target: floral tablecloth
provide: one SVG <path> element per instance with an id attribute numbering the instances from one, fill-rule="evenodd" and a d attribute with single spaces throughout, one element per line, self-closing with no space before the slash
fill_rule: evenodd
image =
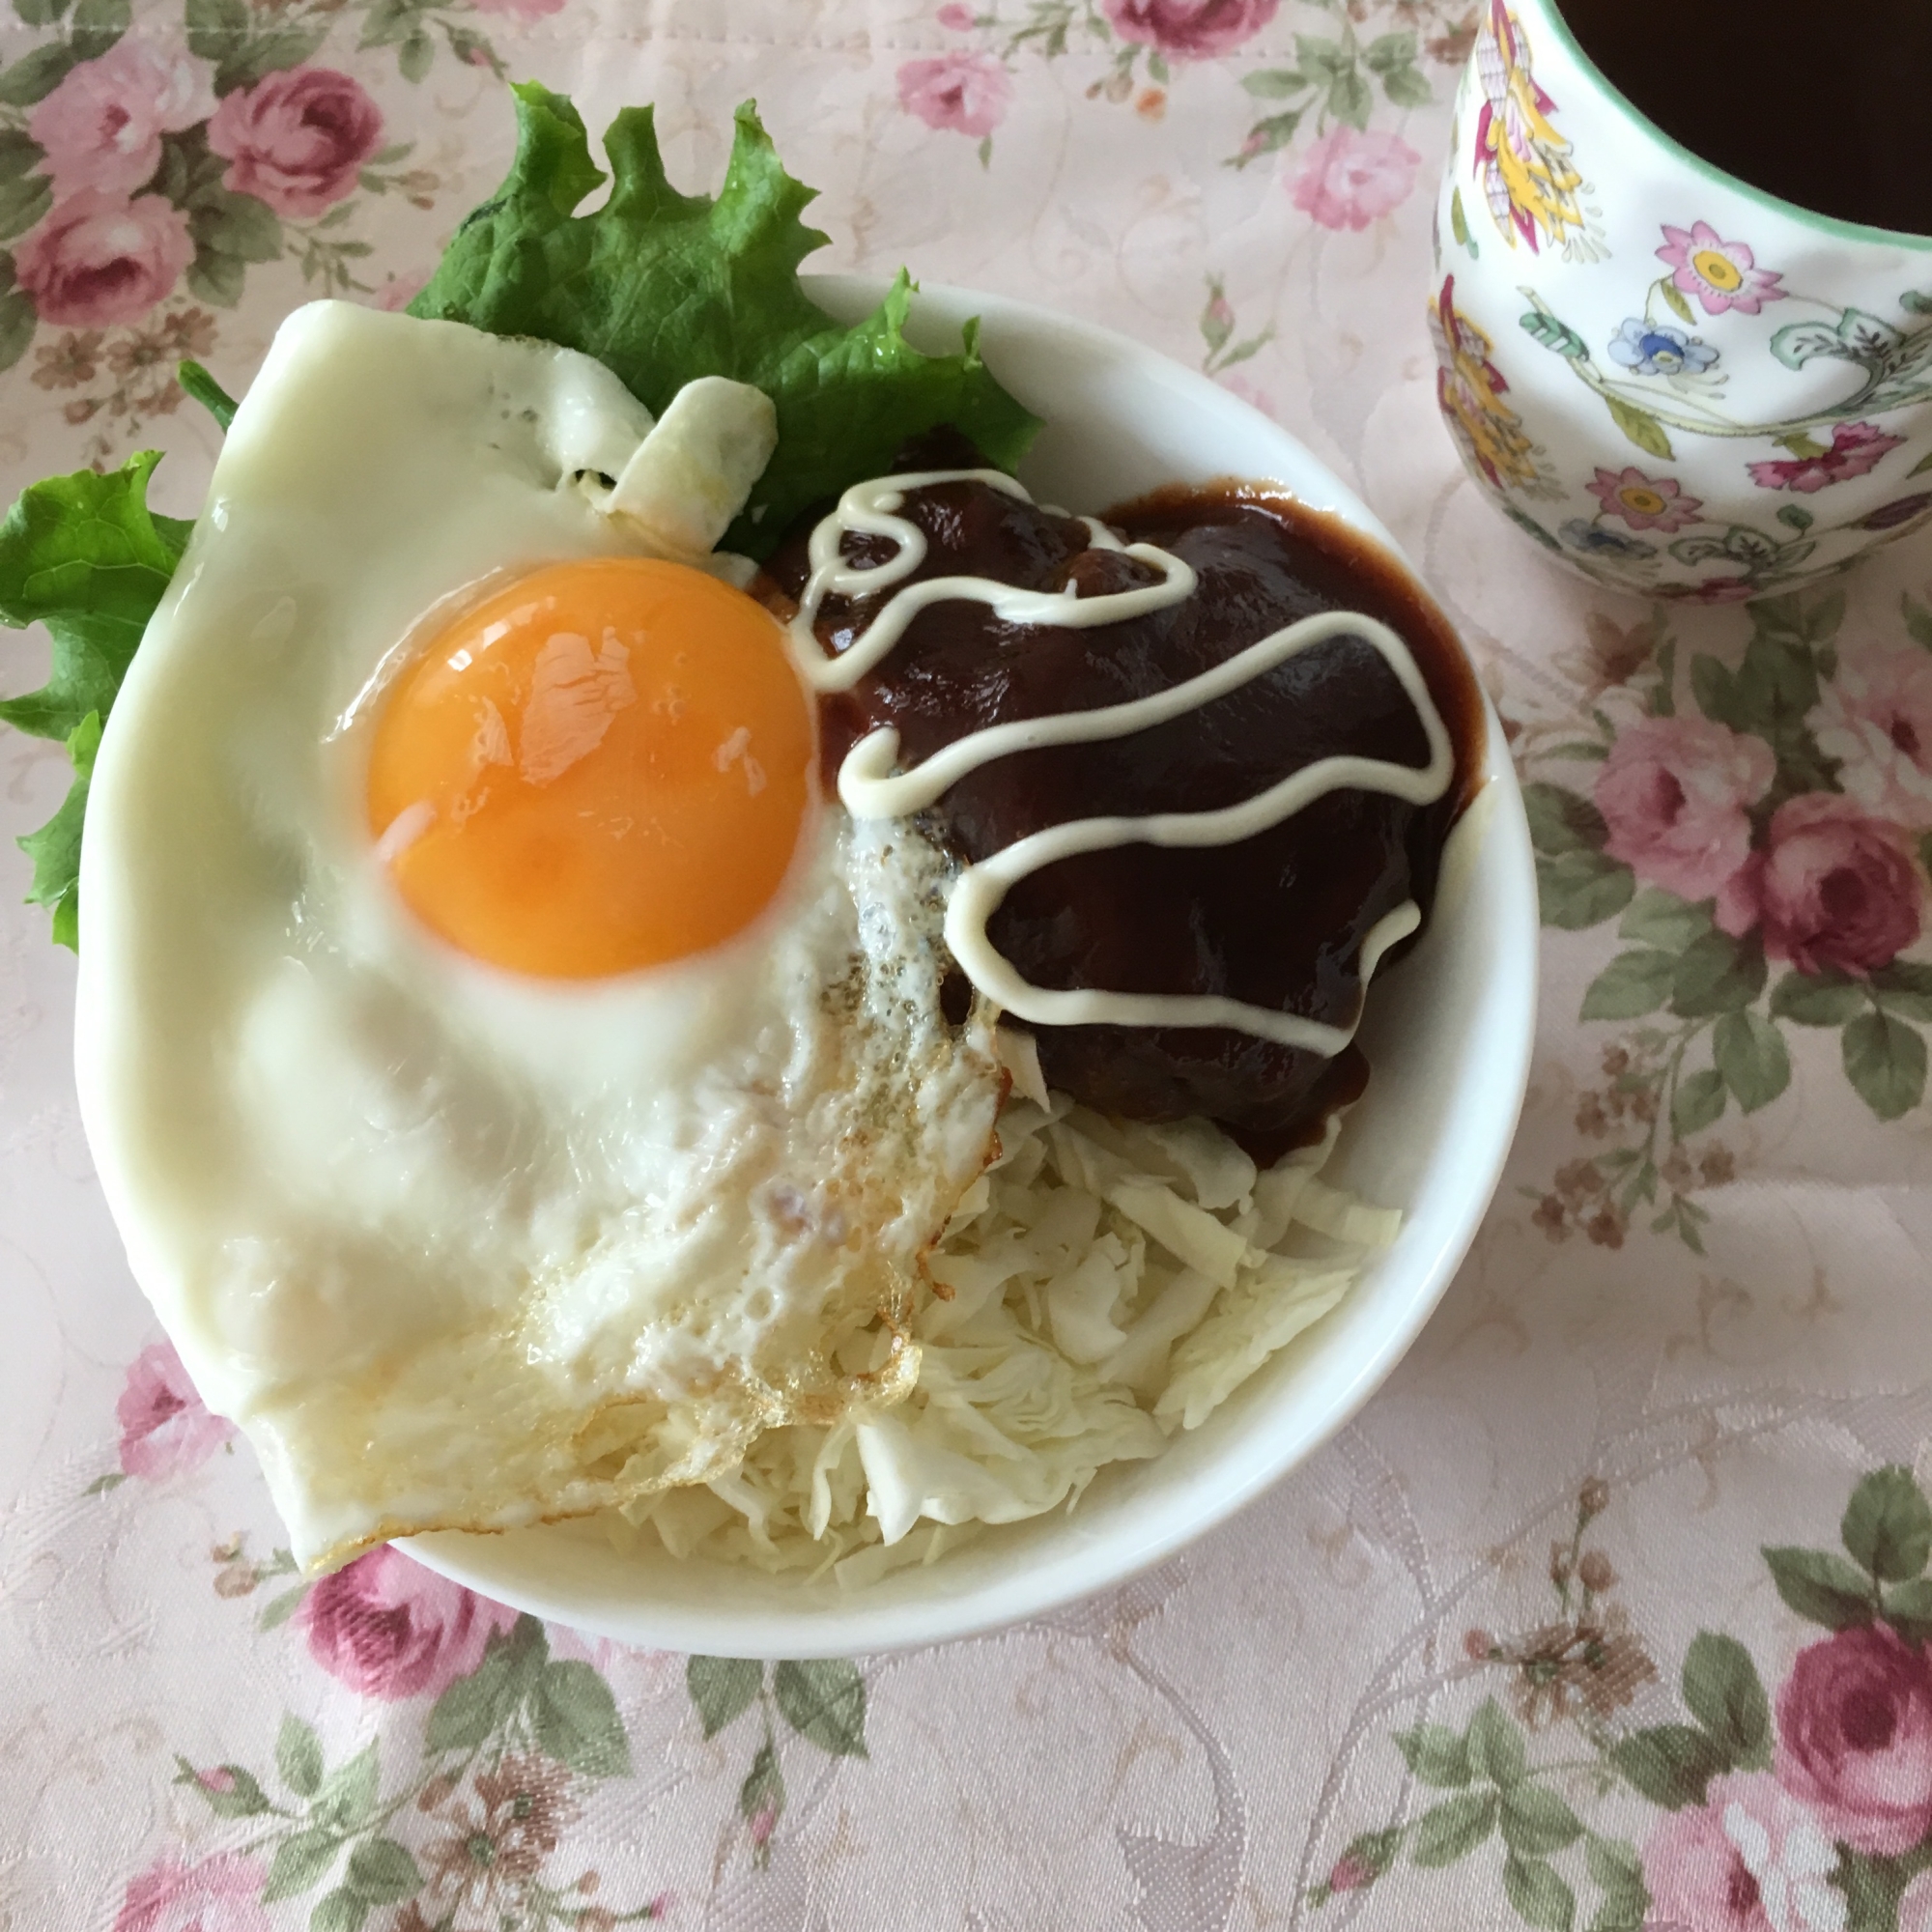
<path id="1" fill-rule="evenodd" d="M 641 1923 L 772 1932 L 901 1928 L 1671 1928 L 1676 1932 L 1925 1932 L 1932 1927 L 1932 1349 L 1923 925 L 1932 793 L 1932 551 L 1909 540 L 1833 586 L 1739 609 L 1644 608 L 1588 589 L 1509 529 L 1461 466 L 1437 414 L 1437 355 L 1475 355 L 1492 403 L 1522 345 L 1431 342 L 1431 195 L 1476 10 L 1452 0 L 13 0 L 0 39 L 0 428 L 8 484 L 159 446 L 158 503 L 192 514 L 217 437 L 170 374 L 186 354 L 239 390 L 287 309 L 324 292 L 399 306 L 507 159 L 509 76 L 574 92 L 595 128 L 621 103 L 653 99 L 680 180 L 716 183 L 734 103 L 753 95 L 834 241 L 819 267 L 916 271 L 1098 318 L 1208 371 L 1307 440 L 1393 526 L 1463 625 L 1506 719 L 1529 791 L 1548 925 L 1539 1050 L 1518 1150 L 1476 1250 L 1419 1346 L 1355 1423 L 1289 1483 L 1179 1559 L 1110 1597 L 981 1641 L 892 1659 L 761 1666 L 625 1651 L 512 1616 L 383 1550 L 312 1587 L 296 1577 L 250 1457 L 199 1404 L 132 1285 L 90 1169 L 69 1070 L 73 974 L 14 856 L 0 872 L 0 1927 L 143 1932 L 480 1932 Z M 33 832 L 66 793 L 62 748 L 10 733 L 0 743 L 6 831 Z M 1641 530 L 1666 493 L 1604 471 L 1605 524 Z M 0 686 L 39 683 L 44 640 L 11 638 Z M 1512 245 L 1477 194 L 1458 247 Z M 1815 496 L 1835 481 L 1817 467 L 1764 486 Z"/>

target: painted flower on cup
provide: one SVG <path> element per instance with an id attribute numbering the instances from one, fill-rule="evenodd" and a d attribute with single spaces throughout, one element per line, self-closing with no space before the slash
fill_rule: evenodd
<path id="1" fill-rule="evenodd" d="M 1623 560 L 1636 561 L 1655 556 L 1658 547 L 1640 538 L 1627 535 L 1598 523 L 1575 517 L 1561 526 L 1561 537 L 1575 549 L 1589 554 L 1614 557 Z"/>
<path id="2" fill-rule="evenodd" d="M 260 1861 L 228 1851 L 192 1863 L 175 1854 L 164 1854 L 129 1882 L 111 1932 L 270 1932 L 270 1921 L 259 1899 L 270 1876 Z"/>
<path id="3" fill-rule="evenodd" d="M 214 111 L 215 102 L 207 67 L 185 52 L 167 49 L 140 36 L 128 33 L 99 58 L 77 64 L 34 108 L 26 128 L 44 155 L 43 166 L 61 201 L 88 188 L 108 195 L 128 195 L 153 179 L 161 157 L 162 135 L 194 128 Z"/>
<path id="4" fill-rule="evenodd" d="M 1881 431 L 1876 425 L 1866 422 L 1834 424 L 1830 448 L 1803 436 L 1785 439 L 1785 445 L 1795 451 L 1793 458 L 1752 463 L 1748 467 L 1752 479 L 1762 488 L 1811 494 L 1831 484 L 1866 474 L 1892 449 L 1901 446 L 1904 439 Z"/>
<path id="5" fill-rule="evenodd" d="M 1859 527 L 1871 532 L 1884 532 L 1901 529 L 1932 509 L 1932 492 L 1921 492 L 1881 506 L 1861 521 Z"/>
<path id="6" fill-rule="evenodd" d="M 1765 953 L 1809 976 L 1836 973 L 1861 977 L 1889 964 L 1918 938 L 1922 923 L 1922 890 L 1908 836 L 1895 824 L 1869 816 L 1855 798 L 1813 792 L 1787 801 L 1770 820 L 1765 845 L 1718 892 L 1716 923 L 1736 938 L 1761 926 Z M 1923 1708 L 1927 1821 L 1932 1823 L 1932 1673 L 1916 1652 L 1926 1684 Z"/>
<path id="7" fill-rule="evenodd" d="M 197 1468 L 235 1433 L 232 1423 L 208 1411 L 170 1341 L 162 1340 L 147 1346 L 129 1366 L 115 1410 L 121 1429 L 119 1459 L 123 1473 L 156 1481 Z"/>
<path id="8" fill-rule="evenodd" d="M 438 1692 L 477 1667 L 491 1634 L 513 1627 L 517 1612 L 437 1576 L 390 1546 L 374 1548 L 310 1588 L 297 1614 L 307 1633 L 311 1653 L 322 1667 L 359 1693 L 393 1700 Z"/>
<path id="9" fill-rule="evenodd" d="M 1705 373 L 1719 359 L 1718 350 L 1673 327 L 1653 324 L 1643 318 L 1627 318 L 1607 346 L 1614 361 L 1641 376 L 1667 376 Z"/>
<path id="10" fill-rule="evenodd" d="M 207 129 L 210 150 L 230 162 L 222 181 L 229 191 L 255 196 L 283 218 L 308 220 L 354 192 L 361 167 L 382 144 L 383 119 L 375 102 L 353 77 L 329 69 L 304 67 L 270 73 L 253 86 L 224 96 Z"/>
<path id="11" fill-rule="evenodd" d="M 486 14 L 526 20 L 550 16 L 561 11 L 568 0 L 469 0 L 472 11 Z"/>
<path id="12" fill-rule="evenodd" d="M 1510 386 L 1492 359 L 1492 345 L 1489 336 L 1456 309 L 1454 276 L 1445 278 L 1439 297 L 1431 302 L 1429 315 L 1438 364 L 1438 405 L 1465 460 L 1499 493 L 1511 485 L 1534 490 L 1542 480 L 1536 458 L 1536 447 L 1522 429 L 1520 417 L 1502 399 Z"/>
<path id="13" fill-rule="evenodd" d="M 951 31 L 962 32 L 971 30 L 979 23 L 971 7 L 959 4 L 959 0 L 949 0 L 949 4 L 942 6 L 935 16 L 940 26 Z"/>
<path id="14" fill-rule="evenodd" d="M 1231 52 L 1271 22 L 1278 10 L 1279 0 L 1102 0 L 1102 9 L 1116 35 L 1123 42 L 1151 46 L 1172 58 L 1211 58 Z"/>
<path id="15" fill-rule="evenodd" d="M 1568 252 L 1593 235 L 1579 196 L 1587 185 L 1571 158 L 1571 144 L 1550 122 L 1556 104 L 1533 77 L 1530 49 L 1521 23 L 1503 0 L 1492 0 L 1475 46 L 1475 71 L 1485 99 L 1476 122 L 1474 165 L 1495 224 L 1513 249 L 1520 239 L 1536 254 L 1545 241 Z"/>
<path id="16" fill-rule="evenodd" d="M 1696 298 L 1710 316 L 1733 311 L 1755 316 L 1766 301 L 1785 298 L 1788 292 L 1779 286 L 1781 273 L 1757 269 L 1752 249 L 1744 242 L 1723 240 L 1708 222 L 1698 220 L 1690 231 L 1664 223 L 1665 245 L 1656 250 L 1657 257 L 1673 270 L 1671 280 L 1680 291 Z"/>
<path id="17" fill-rule="evenodd" d="M 1586 488 L 1602 504 L 1605 513 L 1619 518 L 1634 529 L 1654 529 L 1670 535 L 1700 520 L 1702 499 L 1684 496 L 1676 479 L 1650 477 L 1634 467 L 1628 467 L 1618 473 L 1599 467 Z"/>
<path id="18" fill-rule="evenodd" d="M 1778 1742 L 1776 1772 L 1781 1784 L 1815 1809 L 1830 1834 L 1859 1851 L 1889 1858 L 1919 1844 L 1932 1825 L 1932 1658 L 1885 1625 L 1851 1627 L 1801 1651 L 1776 1700 Z"/>
<path id="19" fill-rule="evenodd" d="M 1718 893 L 1749 862 L 1752 832 L 1747 810 L 1765 795 L 1776 774 L 1776 759 L 1765 742 L 1699 717 L 1646 718 L 1623 731 L 1612 745 L 1594 786 L 1593 799 L 1609 831 L 1604 849 L 1646 880 L 1694 903 Z"/>
<path id="20" fill-rule="evenodd" d="M 1411 192 L 1422 156 L 1398 136 L 1383 130 L 1359 131 L 1343 124 L 1316 141 L 1287 184 L 1292 201 L 1326 229 L 1360 231 L 1403 203 Z"/>
<path id="21" fill-rule="evenodd" d="M 1841 762 L 1839 781 L 1845 792 L 1870 814 L 1918 831 L 1932 830 L 1932 655 L 1917 648 L 1869 651 L 1842 662 L 1835 678 L 1822 687 L 1819 704 L 1805 717 L 1823 753 Z"/>
<path id="22" fill-rule="evenodd" d="M 1725 1776 L 1710 1780 L 1704 1804 L 1664 1814 L 1643 1851 L 1643 1876 L 1653 1908 L 1645 1922 L 1693 1932 L 1846 1932 L 1849 1900 L 1829 1882 L 1839 1861 L 1836 1847 L 1819 1822 L 1768 1773 Z"/>
<path id="23" fill-rule="evenodd" d="M 39 320 L 57 326 L 87 329 L 138 321 L 171 293 L 195 254 L 185 215 L 156 194 L 132 199 L 85 188 L 58 205 L 15 248 L 15 280 L 32 301 Z"/>
<path id="24" fill-rule="evenodd" d="M 902 64 L 896 76 L 900 107 L 934 128 L 959 132 L 978 139 L 989 136 L 1004 117 L 1011 93 L 1011 79 L 1003 64 L 989 54 L 959 51 Z"/>

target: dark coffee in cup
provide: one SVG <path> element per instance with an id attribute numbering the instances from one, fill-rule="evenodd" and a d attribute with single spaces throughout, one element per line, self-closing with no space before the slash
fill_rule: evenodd
<path id="1" fill-rule="evenodd" d="M 1840 0 L 1833 7 L 1810 0 L 1684 0 L 1663 11 L 1626 0 L 1556 0 L 1557 8 L 1590 59 L 1633 104 L 1691 153 L 1743 181 L 1814 213 L 1914 234 L 1932 234 L 1932 149 L 1925 132 L 1932 110 L 1932 0 Z"/>

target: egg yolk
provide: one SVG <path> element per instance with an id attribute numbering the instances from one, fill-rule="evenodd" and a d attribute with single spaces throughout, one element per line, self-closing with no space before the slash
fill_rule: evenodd
<path id="1" fill-rule="evenodd" d="M 652 558 L 562 562 L 521 578 L 451 622 L 391 690 L 376 725 L 367 789 L 368 826 L 404 899 L 427 925 L 469 955 L 525 975 L 580 980 L 619 974 L 693 955 L 740 932 L 773 899 L 788 870 L 805 818 L 815 748 L 811 708 L 777 621 L 747 595 L 694 568 Z"/>

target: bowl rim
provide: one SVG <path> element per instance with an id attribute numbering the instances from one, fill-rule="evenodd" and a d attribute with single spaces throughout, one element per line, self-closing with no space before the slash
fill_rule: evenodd
<path id="1" fill-rule="evenodd" d="M 1334 1438 L 1385 1380 L 1440 1303 L 1487 1215 L 1514 1139 L 1528 1081 L 1536 1022 L 1538 924 L 1534 867 L 1523 804 L 1500 721 L 1484 693 L 1483 783 L 1471 810 L 1486 812 L 1482 864 L 1496 867 L 1516 930 L 1502 959 L 1508 1000 L 1521 1017 L 1489 1065 L 1487 1083 L 1500 1103 L 1492 1144 L 1480 1151 L 1457 1208 L 1386 1329 L 1321 1393 L 1318 1419 L 1223 1487 L 1208 1491 L 1199 1481 L 1184 1512 L 1173 1500 L 1139 1533 L 1130 1521 L 1109 1527 L 1104 1548 L 1063 1549 L 1020 1573 L 984 1580 L 961 1593 L 916 1603 L 868 1603 L 863 1591 L 844 1601 L 776 1609 L 762 1605 L 649 1605 L 621 1630 L 564 1591 L 533 1579 L 502 1537 L 447 1530 L 401 1540 L 395 1546 L 440 1576 L 526 1612 L 623 1642 L 676 1651 L 765 1659 L 805 1659 L 885 1653 L 977 1636 L 1051 1613 L 1143 1575 L 1245 1508 Z M 1297 437 L 1208 378 L 1124 334 L 1013 298 L 926 282 L 910 326 L 914 337 L 976 313 L 995 339 L 1008 320 L 1164 382 L 1257 418 L 1320 486 L 1319 500 L 1296 483 L 1289 494 L 1338 516 L 1384 547 L 1426 597 L 1439 603 L 1381 521 Z M 890 284 L 883 276 L 804 276 L 806 289 L 836 314 L 859 316 L 877 304 Z"/>

